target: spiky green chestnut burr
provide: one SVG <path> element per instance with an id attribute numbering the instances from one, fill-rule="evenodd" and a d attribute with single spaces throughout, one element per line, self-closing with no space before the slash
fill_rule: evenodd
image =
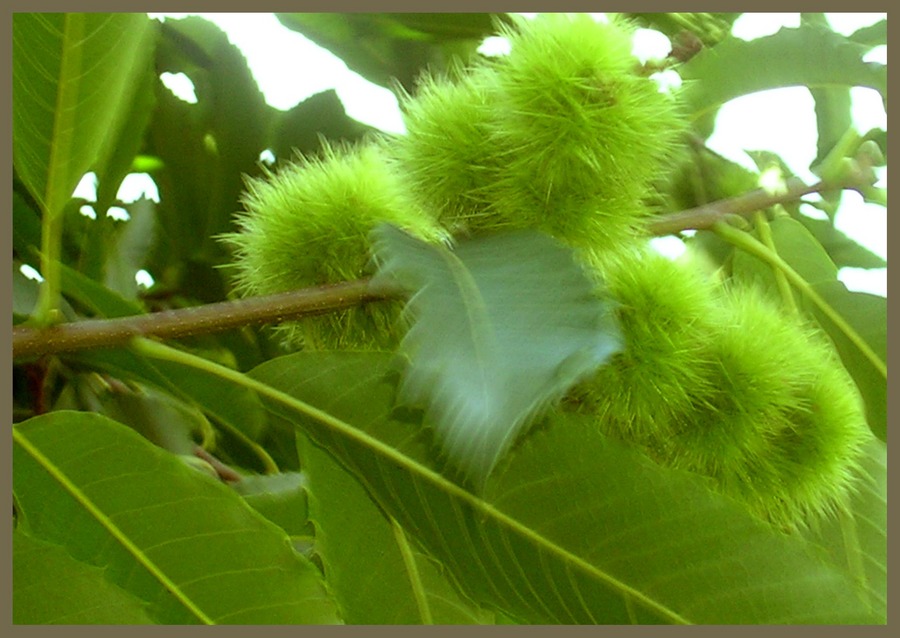
<path id="1" fill-rule="evenodd" d="M 658 443 L 659 457 L 667 464 L 713 477 L 723 492 L 741 500 L 762 517 L 785 527 L 798 526 L 832 512 L 849 492 L 860 449 L 870 435 L 858 391 L 823 335 L 794 317 L 783 312 L 753 287 L 735 287 L 724 294 L 718 321 L 707 342 L 712 364 L 694 410 L 684 415 L 674 433 Z"/>
<path id="2" fill-rule="evenodd" d="M 625 347 L 589 381 L 577 388 L 574 397 L 581 410 L 597 415 L 601 427 L 611 435 L 653 450 L 671 434 L 680 417 L 693 409 L 696 393 L 708 390 L 707 356 L 704 339 L 711 326 L 711 318 L 718 309 L 712 283 L 704 279 L 700 271 L 674 262 L 648 249 L 618 252 L 616 258 L 605 263 L 603 269 L 606 292 L 616 305 Z"/>
<path id="3" fill-rule="evenodd" d="M 504 30 L 513 45 L 509 55 L 477 64 L 454 81 L 427 76 L 414 97 L 403 100 L 407 134 L 396 141 L 393 152 L 413 192 L 450 227 L 476 232 L 507 228 L 534 228 L 577 247 L 605 250 L 633 240 L 647 211 L 641 201 L 686 127 L 673 98 L 660 92 L 653 80 L 635 73 L 636 61 L 631 54 L 632 31 L 624 22 L 602 24 L 585 15 L 546 15 Z"/>
<path id="4" fill-rule="evenodd" d="M 312 286 L 356 279 L 366 274 L 369 261 L 369 233 L 379 222 L 390 222 L 423 239 L 439 240 L 447 234 L 412 201 L 390 168 L 379 144 L 355 147 L 326 147 L 321 156 L 301 158 L 278 171 L 249 181 L 243 201 L 245 210 L 237 215 L 238 231 L 222 238 L 233 250 L 236 287 L 244 295 L 268 295 Z M 278 328 L 289 346 L 321 349 L 334 348 L 392 348 L 396 343 L 400 303 L 380 303 L 322 316 L 284 323 Z"/>
<path id="5" fill-rule="evenodd" d="M 544 14 L 515 28 L 503 28 L 511 44 L 511 52 L 497 62 L 498 112 L 503 114 L 492 139 L 504 155 L 502 179 L 496 185 L 496 213 L 502 218 L 525 218 L 522 223 L 528 226 L 548 218 L 561 236 L 596 246 L 616 246 L 646 212 L 638 203 L 647 193 L 647 188 L 677 147 L 686 123 L 673 96 L 660 92 L 656 82 L 636 73 L 637 60 L 631 55 L 633 28 L 622 20 L 598 22 L 586 14 Z"/>
<path id="6" fill-rule="evenodd" d="M 391 153 L 404 180 L 413 195 L 452 229 L 462 230 L 460 222 L 485 213 L 491 205 L 490 186 L 498 180 L 502 169 L 501 156 L 491 139 L 492 120 L 496 115 L 496 79 L 487 67 L 456 71 L 456 80 L 427 74 L 419 80 L 415 97 L 406 95 L 401 98 L 406 134 L 395 139 L 391 146 Z"/>
<path id="7" fill-rule="evenodd" d="M 605 273 L 610 295 L 620 304 L 618 311 L 626 348 L 578 390 L 574 397 L 580 409 L 596 415 L 601 428 L 609 435 L 636 444 L 660 464 L 708 476 L 721 492 L 742 502 L 759 517 L 786 528 L 799 527 L 834 510 L 849 492 L 861 445 L 870 436 L 857 390 L 823 335 L 784 312 L 753 288 L 723 288 L 703 278 L 698 271 L 649 253 L 606 264 Z"/>

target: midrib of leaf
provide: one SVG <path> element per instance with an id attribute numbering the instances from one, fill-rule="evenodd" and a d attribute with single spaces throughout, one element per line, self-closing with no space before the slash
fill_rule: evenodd
<path id="1" fill-rule="evenodd" d="M 421 624 L 428 625 L 434 624 L 424 585 L 420 576 L 415 556 L 403 528 L 394 518 L 390 516 L 390 523 L 394 537 L 408 575 L 411 587 L 422 622 Z"/>
<path id="2" fill-rule="evenodd" d="M 138 547 L 134 544 L 128 536 L 94 504 L 92 500 L 70 481 L 68 476 L 14 427 L 12 431 L 13 441 L 19 445 L 67 492 L 121 545 L 187 609 L 203 624 L 211 625 L 216 624 Z"/>
<path id="3" fill-rule="evenodd" d="M 488 388 L 488 380 L 484 375 L 484 371 L 488 368 L 484 364 L 489 358 L 490 345 L 484 340 L 494 332 L 488 332 L 483 340 L 479 338 L 479 332 L 475 327 L 484 328 L 486 333 L 490 328 L 487 316 L 486 306 L 472 275 L 461 261 L 458 256 L 441 246 L 440 253 L 447 265 L 453 280 L 462 292 L 461 296 L 464 301 L 468 322 L 469 334 L 475 352 L 479 361 L 483 363 L 481 372 L 483 388 Z"/>
<path id="4" fill-rule="evenodd" d="M 692 624 L 689 620 L 666 606 L 654 600 L 587 562 L 497 509 L 490 504 L 388 445 L 330 414 L 243 374 L 215 363 L 143 338 L 137 338 L 132 341 L 132 348 L 147 357 L 171 361 L 216 375 L 225 380 L 251 389 L 268 398 L 321 423 L 340 436 L 350 439 L 364 446 L 423 481 L 430 483 L 456 500 L 465 503 L 487 519 L 492 519 L 501 527 L 526 539 L 530 544 L 555 556 L 562 561 L 617 590 L 627 599 L 635 600 L 674 624 Z"/>
<path id="5" fill-rule="evenodd" d="M 82 67 L 83 51 L 80 45 L 84 38 L 85 18 L 83 14 L 76 13 L 66 15 L 62 37 L 62 52 L 59 81 L 55 107 L 49 158 L 43 196 L 45 205 L 42 238 L 42 268 L 44 280 L 40 290 L 36 316 L 42 321 L 49 321 L 51 312 L 55 309 L 59 295 L 61 275 L 59 265 L 61 255 L 62 211 L 70 193 L 65 193 L 60 187 L 68 182 L 67 171 L 63 170 L 63 164 L 70 155 L 73 145 L 78 88 L 77 80 Z"/>

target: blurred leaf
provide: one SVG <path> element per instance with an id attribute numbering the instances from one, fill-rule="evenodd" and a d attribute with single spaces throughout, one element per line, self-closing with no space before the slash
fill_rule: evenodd
<path id="1" fill-rule="evenodd" d="M 469 480 L 480 486 L 522 429 L 546 405 L 560 398 L 574 383 L 604 363 L 622 344 L 611 312 L 568 249 L 548 237 L 534 232 L 518 232 L 471 239 L 453 249 L 428 244 L 386 224 L 373 231 L 373 252 L 380 266 L 374 283 L 395 281 L 411 294 L 406 311 L 412 318 L 412 324 L 400 347 L 410 360 L 400 392 L 400 402 L 426 409 L 426 421 L 436 429 L 444 452 Z"/>
<path id="2" fill-rule="evenodd" d="M 781 216 L 774 219 L 769 224 L 775 249 L 780 256 L 809 283 L 813 284 L 837 280 L 838 269 L 824 249 L 798 221 L 788 217 Z M 734 256 L 732 273 L 735 277 L 755 284 L 770 290 L 777 298 L 778 292 L 772 267 L 743 251 L 737 251 Z"/>
<path id="3" fill-rule="evenodd" d="M 876 295 L 849 291 L 841 281 L 826 281 L 813 286 L 825 300 L 856 332 L 883 362 L 887 363 L 887 298 Z M 810 308 L 833 341 L 845 366 L 852 376 L 864 400 L 868 423 L 874 434 L 885 442 L 887 437 L 887 383 L 885 377 L 846 335 L 816 309 Z"/>
<path id="4" fill-rule="evenodd" d="M 840 231 L 829 221 L 800 215 L 796 219 L 810 232 L 817 242 L 822 245 L 837 268 L 849 267 L 870 269 L 887 267 L 887 262 L 882 258 L 856 242 Z"/>
<path id="5" fill-rule="evenodd" d="M 132 99 L 153 53 L 152 39 L 154 31 L 149 17 L 141 13 L 15 13 L 13 29 L 13 148 L 17 173 L 50 216 L 58 214 L 83 175 L 98 162 L 102 165 L 128 114 Z"/>
<path id="6" fill-rule="evenodd" d="M 14 492 L 32 533 L 50 542 L 62 545 L 77 560 L 104 569 L 108 580 L 148 603 L 148 611 L 161 623 L 313 624 L 337 622 L 336 613 L 314 566 L 291 550 L 285 533 L 255 513 L 232 490 L 186 465 L 176 457 L 155 447 L 131 430 L 104 417 L 91 413 L 55 412 L 14 426 Z"/>
<path id="7" fill-rule="evenodd" d="M 308 154 L 320 152 L 322 138 L 333 141 L 344 140 L 352 142 L 360 140 L 365 134 L 375 130 L 347 116 L 343 105 L 334 90 L 328 90 L 316 94 L 300 103 L 288 111 L 281 113 L 274 119 L 274 127 L 270 147 L 279 160 L 289 160 L 295 153 Z"/>
<path id="8" fill-rule="evenodd" d="M 231 485 L 255 510 L 282 529 L 290 536 L 298 536 L 307 532 L 308 518 L 307 474 L 299 472 L 286 472 L 270 475 L 248 475 Z"/>
<path id="9" fill-rule="evenodd" d="M 318 45 L 329 50 L 346 63 L 349 68 L 373 83 L 390 88 L 395 80 L 408 92 L 414 92 L 416 79 L 427 67 L 440 72 L 456 61 L 466 61 L 474 55 L 484 38 L 496 33 L 491 14 L 463 13 L 420 14 L 362 13 L 341 14 L 317 13 L 277 13 L 277 17 L 284 26 L 300 33 Z"/>
<path id="10" fill-rule="evenodd" d="M 656 12 L 652 13 L 628 13 L 627 15 L 637 19 L 641 25 L 658 31 L 675 41 L 686 32 L 697 38 L 704 46 L 713 46 L 730 35 L 732 24 L 741 14 L 737 13 L 704 13 L 700 12 L 678 13 Z"/>
<path id="11" fill-rule="evenodd" d="M 855 576 L 867 591 L 869 604 L 877 614 L 887 615 L 887 494 L 887 452 L 885 443 L 873 439 L 863 452 L 860 469 L 855 477 L 856 489 L 848 505 L 848 512 L 823 522 L 807 532 L 806 537 L 824 547 L 833 561 Z"/>
<path id="12" fill-rule="evenodd" d="M 850 35 L 848 39 L 856 43 L 873 47 L 887 44 L 887 20 L 882 20 L 874 24 L 860 29 Z"/>
<path id="13" fill-rule="evenodd" d="M 72 268 L 64 264 L 60 264 L 62 293 L 99 317 L 111 318 L 142 314 L 145 309 L 137 302 L 125 299 L 121 295 Z"/>
<path id="14" fill-rule="evenodd" d="M 40 218 L 38 214 L 19 193 L 13 191 L 12 210 L 12 243 L 14 256 L 23 262 L 28 264 L 39 269 L 39 260 L 36 255 L 41 246 L 41 227 Z"/>
<path id="15" fill-rule="evenodd" d="M 689 112 L 696 119 L 717 109 L 727 101 L 748 94 L 764 90 L 798 85 L 816 88 L 865 86 L 878 90 L 886 101 L 886 65 L 861 60 L 868 49 L 824 27 L 806 25 L 793 29 L 784 28 L 774 35 L 747 41 L 734 38 L 726 39 L 716 46 L 701 52 L 678 69 L 685 82 L 683 94 Z"/>
<path id="16" fill-rule="evenodd" d="M 590 418 L 556 415 L 530 434 L 488 482 L 483 497 L 461 489 L 435 472 L 426 430 L 413 414 L 393 408 L 392 356 L 361 353 L 299 353 L 268 362 L 253 371 L 252 376 L 353 425 L 350 430 L 307 418 L 284 404 L 270 403 L 273 410 L 293 420 L 318 444 L 326 449 L 361 482 L 380 507 L 447 568 L 469 597 L 526 622 L 539 624 L 708 623 L 724 624 L 771 623 L 884 623 L 884 617 L 867 611 L 848 575 L 823 563 L 801 539 L 785 535 L 750 516 L 740 505 L 713 493 L 705 479 L 659 467 L 631 449 L 605 439 Z"/>
<path id="17" fill-rule="evenodd" d="M 161 265 L 174 259 L 188 259 L 205 265 L 222 263 L 228 255 L 215 236 L 232 228 L 234 212 L 239 209 L 239 198 L 244 186 L 244 175 L 259 174 L 259 155 L 266 147 L 266 139 L 274 109 L 267 105 L 240 51 L 215 24 L 198 17 L 190 17 L 179 20 L 168 20 L 163 24 L 157 64 L 159 72 L 184 73 L 193 82 L 198 104 L 189 104 L 175 97 L 161 82 L 157 82 L 157 107 L 149 132 L 147 152 L 160 158 L 166 167 L 155 176 L 160 192 L 159 213 L 165 235 L 159 238 L 157 259 L 162 263 L 153 270 L 163 272 Z M 189 296 L 206 300 L 204 287 L 185 274 L 183 280 L 190 288 Z"/>
<path id="18" fill-rule="evenodd" d="M 811 165 L 815 166 L 821 162 L 841 139 L 846 132 L 853 124 L 851 114 L 852 101 L 849 88 L 842 87 L 838 88 L 823 88 L 809 89 L 814 100 L 818 134 L 817 139 L 817 156 Z"/>
<path id="19" fill-rule="evenodd" d="M 393 524 L 370 498 L 361 484 L 328 453 L 300 435 L 299 452 L 302 464 L 310 478 L 310 516 L 316 527 L 316 550 L 323 560 L 327 580 L 348 624 L 480 624 L 491 621 L 491 616 L 460 596 L 449 583 L 441 567 L 418 547 L 399 526 Z M 339 370 L 353 378 L 368 374 L 373 368 L 383 366 L 384 356 L 360 356 Z M 335 383 L 343 383 L 345 378 L 334 376 L 336 367 L 328 365 L 323 373 Z M 357 408 L 361 413 L 364 405 L 360 403 Z"/>
<path id="20" fill-rule="evenodd" d="M 120 223 L 114 242 L 110 242 L 105 268 L 104 282 L 109 289 L 117 292 L 127 299 L 136 299 L 140 290 L 135 277 L 137 272 L 146 265 L 148 253 L 152 245 L 157 228 L 156 219 L 156 205 L 151 199 L 141 198 L 127 206 L 130 219 Z"/>
<path id="21" fill-rule="evenodd" d="M 75 560 L 61 546 L 41 541 L 17 530 L 13 534 L 12 575 L 15 586 L 12 608 L 13 624 L 91 624 L 96 625 L 153 624 L 153 620 L 146 614 L 143 601 L 107 579 L 105 570 Z"/>

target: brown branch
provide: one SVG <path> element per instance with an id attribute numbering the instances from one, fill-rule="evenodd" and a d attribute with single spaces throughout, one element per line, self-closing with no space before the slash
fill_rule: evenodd
<path id="1" fill-rule="evenodd" d="M 153 336 L 170 339 L 225 330 L 255 323 L 279 322 L 284 320 L 327 313 L 391 297 L 390 290 L 376 291 L 371 288 L 367 279 L 243 300 L 216 303 L 190 308 L 112 319 L 90 320 L 41 328 L 13 327 L 13 359 L 99 347 L 110 347 L 125 344 L 134 336 Z"/>
<path id="2" fill-rule="evenodd" d="M 399 292 L 385 289 L 374 290 L 366 279 L 275 295 L 107 320 L 90 320 L 41 328 L 13 327 L 13 359 L 92 348 L 122 345 L 134 336 L 153 336 L 170 339 L 220 331 L 256 323 L 275 323 L 290 319 L 327 313 L 385 299 L 398 297 Z M 771 206 L 796 200 L 808 194 L 843 188 L 859 188 L 859 182 L 836 184 L 819 183 L 809 187 L 797 178 L 791 178 L 782 193 L 774 194 L 761 189 L 699 207 L 659 217 L 648 225 L 650 233 L 657 236 L 670 234 L 689 229 L 708 229 L 715 223 L 732 215 L 748 215 Z"/>

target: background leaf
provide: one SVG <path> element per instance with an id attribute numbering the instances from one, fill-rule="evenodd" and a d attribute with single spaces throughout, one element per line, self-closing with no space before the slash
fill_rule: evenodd
<path id="1" fill-rule="evenodd" d="M 805 25 L 795 29 L 782 29 L 774 35 L 746 41 L 735 38 L 727 38 L 714 47 L 704 50 L 678 69 L 685 82 L 684 97 L 690 113 L 696 118 L 715 110 L 727 101 L 740 96 L 763 90 L 799 85 L 811 88 L 843 86 L 847 87 L 862 86 L 873 88 L 886 100 L 886 66 L 861 60 L 870 48 L 855 43 L 829 29 L 816 25 Z"/>
<path id="2" fill-rule="evenodd" d="M 155 29 L 146 14 L 18 13 L 14 17 L 13 40 L 13 96 L 14 160 L 18 175 L 45 209 L 56 215 L 85 173 L 110 150 L 110 145 L 127 116 L 137 84 L 134 79 L 145 72 L 154 50 L 150 43 Z"/>
<path id="3" fill-rule="evenodd" d="M 341 418 L 378 440 L 378 446 L 305 417 L 280 404 L 270 404 L 280 415 L 293 420 L 319 444 L 327 449 L 363 484 L 373 500 L 449 570 L 470 597 L 521 621 L 543 624 L 606 624 L 676 622 L 705 623 L 881 623 L 885 618 L 867 610 L 848 574 L 824 562 L 799 538 L 786 536 L 751 517 L 741 506 L 713 493 L 699 477 L 662 469 L 634 451 L 605 439 L 589 419 L 560 415 L 530 434 L 488 483 L 483 498 L 461 489 L 437 475 L 428 433 L 413 413 L 395 409 L 396 374 L 389 354 L 378 364 L 375 354 L 300 353 L 271 361 L 253 371 L 252 376 Z"/>
<path id="4" fill-rule="evenodd" d="M 560 398 L 574 383 L 597 368 L 621 347 L 616 321 L 569 250 L 546 236 L 528 231 L 467 240 L 453 249 L 429 245 L 385 224 L 374 231 L 373 251 L 380 265 L 375 282 L 395 280 L 412 295 L 405 311 L 414 320 L 401 345 L 410 361 L 399 393 L 402 403 L 426 408 L 425 420 L 437 430 L 444 453 L 466 476 L 480 486 L 522 428 L 547 404 Z"/>
<path id="5" fill-rule="evenodd" d="M 448 581 L 443 568 L 395 523 L 391 522 L 370 498 L 361 484 L 327 452 L 304 437 L 299 436 L 299 456 L 310 481 L 310 514 L 315 527 L 315 551 L 322 559 L 327 580 L 348 624 L 480 624 L 493 621 L 493 615 L 478 608 L 459 594 Z M 366 357 L 358 357 L 360 366 L 370 364 Z"/>
<path id="6" fill-rule="evenodd" d="M 104 568 L 110 581 L 149 603 L 148 610 L 157 622 L 171 624 L 196 623 L 204 617 L 215 623 L 264 624 L 337 622 L 336 613 L 314 566 L 291 550 L 284 533 L 251 510 L 236 493 L 154 446 L 129 429 L 100 415 L 71 412 L 55 412 L 14 426 L 14 494 L 31 531 L 41 539 L 64 546 L 76 560 Z"/>

